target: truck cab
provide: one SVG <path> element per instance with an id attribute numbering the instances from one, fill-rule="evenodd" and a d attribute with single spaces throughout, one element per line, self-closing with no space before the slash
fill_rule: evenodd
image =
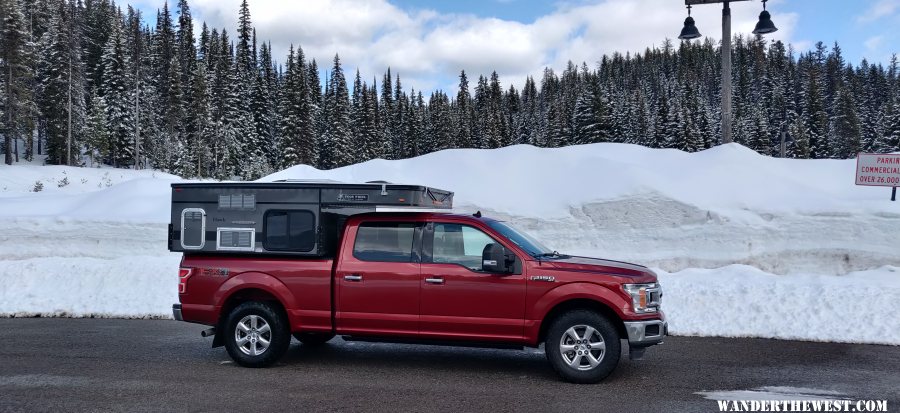
<path id="1" fill-rule="evenodd" d="M 629 347 L 632 358 L 640 357 L 646 347 L 661 343 L 668 330 L 660 305 L 662 293 L 654 273 L 643 266 L 614 261 L 572 256 L 555 252 L 509 223 L 482 216 L 434 212 L 390 212 L 361 212 L 336 220 L 340 228 L 329 253 L 312 257 L 258 254 L 186 252 L 181 262 L 178 304 L 173 307 L 175 319 L 212 326 L 203 334 L 214 335 L 213 346 L 225 346 L 228 353 L 240 366 L 261 367 L 275 363 L 288 349 L 292 336 L 305 345 L 320 345 L 338 335 L 347 340 L 516 348 L 544 346 L 550 364 L 566 380 L 579 383 L 598 382 L 610 374 L 618 363 L 623 343 Z M 263 248 L 285 246 L 303 248 L 304 230 L 315 226 L 296 215 L 265 214 L 260 235 Z"/>

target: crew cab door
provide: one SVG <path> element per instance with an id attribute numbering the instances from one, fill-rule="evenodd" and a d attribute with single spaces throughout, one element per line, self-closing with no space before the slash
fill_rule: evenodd
<path id="1" fill-rule="evenodd" d="M 414 222 L 371 220 L 350 227 L 342 243 L 341 254 L 335 275 L 336 295 L 336 329 L 339 334 L 414 336 L 418 333 L 418 324 L 420 296 L 420 265 L 419 251 L 422 224 Z"/>
<path id="2" fill-rule="evenodd" d="M 468 224 L 438 221 L 427 223 L 423 236 L 423 261 L 421 265 L 421 277 L 420 334 L 422 338 L 475 340 L 494 342 L 519 341 L 523 338 L 526 288 L 524 274 L 497 274 L 486 272 L 482 269 L 482 253 L 486 244 L 499 242 L 480 229 Z"/>

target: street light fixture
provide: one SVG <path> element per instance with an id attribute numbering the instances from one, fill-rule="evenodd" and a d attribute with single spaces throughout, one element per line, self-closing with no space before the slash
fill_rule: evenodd
<path id="1" fill-rule="evenodd" d="M 695 39 L 701 37 L 701 35 L 695 24 L 695 20 L 690 16 L 691 5 L 687 5 L 688 13 L 688 17 L 685 19 L 684 26 L 678 38 L 684 40 L 688 40 Z"/>
<path id="2" fill-rule="evenodd" d="M 685 0 L 689 15 L 686 19 L 679 39 L 686 40 L 698 38 L 700 34 L 693 19 L 690 15 L 690 10 L 693 5 L 723 3 L 722 22 L 722 45 L 721 49 L 722 61 L 722 118 L 721 122 L 722 136 L 722 143 L 729 143 L 733 142 L 731 129 L 732 117 L 732 79 L 731 50 L 731 17 L 730 2 L 747 1 L 749 0 Z M 762 0 L 764 9 L 753 33 L 759 35 L 767 34 L 777 31 L 769 12 L 765 10 L 765 4 L 767 0 Z"/>
<path id="3" fill-rule="evenodd" d="M 771 19 L 770 13 L 766 9 L 766 2 L 769 0 L 763 0 L 763 7 L 764 9 L 761 13 L 759 17 L 759 21 L 755 27 L 753 34 L 762 35 L 772 33 L 778 30 L 775 26 Z"/>

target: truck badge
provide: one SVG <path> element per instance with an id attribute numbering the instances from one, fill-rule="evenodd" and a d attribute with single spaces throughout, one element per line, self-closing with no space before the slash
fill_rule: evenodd
<path id="1" fill-rule="evenodd" d="M 532 276 L 529 278 L 533 281 L 554 282 L 555 282 L 555 277 L 553 276 L 539 275 L 541 276 Z"/>

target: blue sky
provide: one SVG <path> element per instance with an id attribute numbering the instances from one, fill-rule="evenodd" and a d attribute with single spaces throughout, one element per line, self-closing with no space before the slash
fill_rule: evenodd
<path id="1" fill-rule="evenodd" d="M 858 63 L 862 58 L 887 63 L 892 53 L 900 52 L 900 1 L 886 0 L 785 0 L 769 2 L 767 6 L 777 27 L 779 22 L 778 13 L 792 13 L 798 15 L 794 37 L 801 46 L 809 46 L 820 40 L 830 45 L 837 41 L 850 61 Z M 558 2 L 531 0 L 467 0 L 445 1 L 393 0 L 394 4 L 405 10 L 411 11 L 429 9 L 448 14 L 473 14 L 485 18 L 491 17 L 528 23 L 567 5 L 599 3 L 595 1 Z M 718 19 L 706 19 L 697 22 L 699 29 L 706 31 L 719 31 L 720 27 Z M 672 17 L 671 37 L 676 37 L 684 16 L 676 15 Z M 732 3 L 734 7 L 763 9 L 759 1 L 749 1 L 742 3 Z M 696 7 L 720 10 L 722 5 L 713 4 Z M 682 0 L 658 0 L 673 2 L 684 4 Z"/>
<path id="2" fill-rule="evenodd" d="M 648 46 L 659 45 L 666 37 L 676 38 L 686 14 L 683 0 L 576 0 L 560 1 L 516 0 L 466 0 L 444 1 L 390 0 L 250 0 L 251 15 L 260 39 L 271 39 L 276 57 L 282 62 L 290 44 L 302 45 L 307 56 L 317 59 L 321 68 L 327 67 L 335 52 L 341 55 L 345 70 L 352 73 L 357 67 L 366 79 L 380 78 L 388 67 L 401 75 L 405 86 L 428 91 L 438 88 L 453 90 L 460 70 L 466 70 L 472 78 L 496 70 L 504 84 L 523 84 L 526 76 L 539 76 L 544 67 L 562 69 L 568 60 L 594 65 L 604 53 L 641 51 Z M 792 43 L 799 50 L 807 50 L 820 40 L 831 46 L 834 41 L 839 41 L 848 62 L 858 63 L 864 56 L 873 62 L 888 63 L 892 54 L 900 51 L 900 0 L 770 0 L 767 6 L 780 30 L 768 37 Z M 225 27 L 233 34 L 240 0 L 189 0 L 195 20 L 205 20 L 213 27 Z M 758 0 L 732 2 L 734 32 L 750 34 L 763 4 Z M 694 8 L 693 13 L 701 33 L 718 41 L 721 34 L 721 5 L 705 5 Z M 164 0 L 133 0 L 151 19 Z"/>

